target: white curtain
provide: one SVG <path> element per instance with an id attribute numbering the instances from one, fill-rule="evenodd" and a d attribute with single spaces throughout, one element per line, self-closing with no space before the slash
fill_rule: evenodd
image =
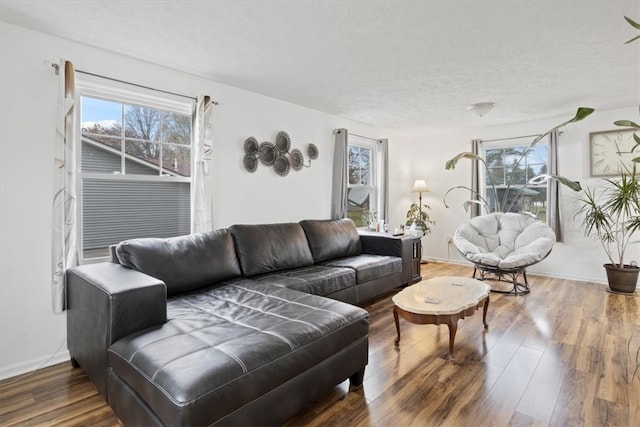
<path id="1" fill-rule="evenodd" d="M 214 229 L 213 217 L 213 181 L 212 158 L 212 137 L 213 103 L 209 96 L 199 96 L 196 103 L 193 123 L 194 143 L 193 149 L 195 150 L 194 156 L 193 199 L 193 209 L 192 232 L 196 233 L 210 231 Z"/>
<path id="2" fill-rule="evenodd" d="M 560 199 L 560 185 L 558 181 L 554 180 L 548 180 L 548 201 L 548 217 L 547 221 L 549 226 L 556 233 L 556 242 L 563 242 L 561 209 L 559 201 Z M 549 134 L 549 174 L 558 175 L 558 145 L 560 132 L 554 131 Z"/>
<path id="3" fill-rule="evenodd" d="M 78 261 L 76 240 L 77 236 L 76 209 L 76 173 L 75 134 L 76 124 L 74 103 L 75 89 L 75 74 L 73 65 L 70 61 L 61 60 L 58 68 L 59 80 L 58 107 L 58 119 L 54 150 L 54 185 L 52 239 L 52 303 L 54 312 L 63 312 L 66 307 L 65 284 L 65 274 L 66 270 L 76 265 Z"/>
<path id="4" fill-rule="evenodd" d="M 333 175 L 331 201 L 331 219 L 339 219 L 347 217 L 347 150 L 347 143 L 348 134 L 347 129 L 343 128 L 334 130 L 335 144 L 334 152 Z"/>

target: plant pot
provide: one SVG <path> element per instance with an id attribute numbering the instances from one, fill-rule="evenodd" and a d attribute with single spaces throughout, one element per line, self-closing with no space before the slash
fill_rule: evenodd
<path id="1" fill-rule="evenodd" d="M 640 271 L 640 267 L 625 264 L 623 268 L 621 268 L 613 264 L 605 264 L 604 266 L 606 270 L 609 286 L 611 291 L 615 292 L 632 294 L 635 292 Z"/>

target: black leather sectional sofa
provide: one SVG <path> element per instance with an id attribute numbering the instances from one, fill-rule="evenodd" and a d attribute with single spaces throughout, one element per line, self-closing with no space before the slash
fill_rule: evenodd
<path id="1" fill-rule="evenodd" d="M 411 273 L 412 241 L 381 234 L 359 235 L 352 221 L 346 220 L 309 220 L 298 223 L 254 225 L 234 225 L 227 229 L 167 239 L 137 239 L 123 242 L 112 248 L 112 261 L 75 267 L 67 272 L 68 322 L 68 346 L 74 365 L 82 367 L 124 424 L 182 426 L 211 425 L 272 425 L 282 423 L 347 378 L 356 386 L 361 384 L 368 359 L 368 312 L 354 305 L 409 282 Z"/>

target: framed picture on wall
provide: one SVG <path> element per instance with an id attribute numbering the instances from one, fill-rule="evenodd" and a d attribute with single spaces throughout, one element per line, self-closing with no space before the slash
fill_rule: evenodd
<path id="1" fill-rule="evenodd" d="M 615 176 L 623 165 L 631 168 L 633 164 L 632 159 L 636 157 L 640 156 L 640 149 L 636 149 L 634 153 L 631 151 L 636 144 L 633 138 L 635 129 L 619 129 L 614 130 L 595 132 L 590 133 L 590 175 L 594 177 L 611 176 Z"/>

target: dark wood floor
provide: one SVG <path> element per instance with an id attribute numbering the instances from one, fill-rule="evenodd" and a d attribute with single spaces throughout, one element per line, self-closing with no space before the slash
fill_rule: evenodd
<path id="1" fill-rule="evenodd" d="M 401 320 L 402 338 L 399 349 L 394 346 L 395 330 L 392 313 L 391 295 L 381 298 L 364 307 L 371 313 L 370 358 L 363 387 L 349 393 L 347 382 L 339 385 L 324 398 L 291 420 L 287 425 L 350 426 L 640 426 L 640 371 L 633 377 L 637 350 L 640 345 L 640 297 L 609 294 L 602 285 L 550 278 L 531 276 L 532 294 L 517 297 L 492 294 L 488 317 L 489 331 L 484 331 L 480 312 L 459 322 L 455 346 L 457 364 L 447 361 L 448 331 L 445 325 L 413 325 Z M 0 382 L 0 425 L 121 425 L 82 372 L 65 363 L 38 371 L 34 374 L 13 384 L 11 379 Z M 431 263 L 423 267 L 423 278 L 447 275 L 469 276 L 471 269 L 455 265 Z"/>

